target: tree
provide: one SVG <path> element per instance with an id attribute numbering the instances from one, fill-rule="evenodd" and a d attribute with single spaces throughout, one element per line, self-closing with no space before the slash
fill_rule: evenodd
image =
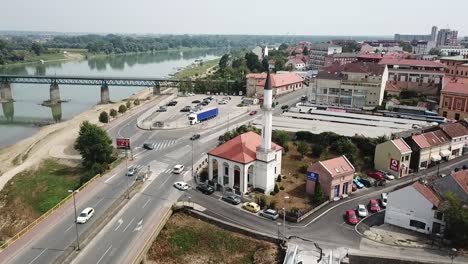
<path id="1" fill-rule="evenodd" d="M 111 109 L 110 112 L 110 116 L 113 118 L 115 118 L 117 115 L 118 114 L 116 110 L 115 109 Z"/>
<path id="2" fill-rule="evenodd" d="M 102 123 L 108 123 L 109 121 L 109 116 L 107 112 L 105 111 L 104 111 L 100 113 L 99 117 L 99 121 Z"/>
<path id="3" fill-rule="evenodd" d="M 83 166 L 88 169 L 101 165 L 101 170 L 106 169 L 108 165 L 116 159 L 112 156 L 113 151 L 112 140 L 108 135 L 106 131 L 102 129 L 97 126 L 86 121 L 81 124 L 78 138 L 75 140 L 74 148 L 79 151 L 83 159 Z"/>
<path id="4" fill-rule="evenodd" d="M 313 144 L 312 151 L 312 155 L 315 157 L 320 157 L 320 156 L 322 153 L 324 149 L 323 145 L 319 144 L 315 144 L 314 146 Z"/>
<path id="5" fill-rule="evenodd" d="M 126 108 L 129 109 L 131 108 L 131 103 L 132 102 L 128 101 L 126 103 Z"/>
<path id="6" fill-rule="evenodd" d="M 280 192 L 279 191 L 279 187 L 278 184 L 275 184 L 274 191 L 276 193 Z"/>
<path id="7" fill-rule="evenodd" d="M 429 52 L 430 55 L 435 55 L 439 56 L 440 54 L 440 50 L 436 48 L 432 48 Z"/>
<path id="8" fill-rule="evenodd" d="M 277 180 L 277 182 L 281 182 L 282 180 L 281 175 L 278 175 Z"/>
<path id="9" fill-rule="evenodd" d="M 264 59 L 263 57 L 262 63 L 263 71 L 268 71 L 269 69 L 269 64 L 268 59 L 266 56 Z"/>
<path id="10" fill-rule="evenodd" d="M 31 45 L 31 49 L 37 56 L 41 55 L 42 52 L 43 54 L 44 48 L 42 45 L 42 44 L 35 42 L 34 41 Z"/>
<path id="11" fill-rule="evenodd" d="M 249 70 L 253 72 L 258 72 L 260 71 L 262 67 L 259 61 L 259 59 L 257 55 L 252 52 L 248 52 L 250 53 L 246 53 L 245 57 L 246 61 L 246 64 Z"/>
<path id="12" fill-rule="evenodd" d="M 337 140 L 331 144 L 330 149 L 332 152 L 338 155 L 345 155 L 350 162 L 353 164 L 356 158 L 358 150 L 356 146 L 350 139 L 343 137 L 342 137 Z"/>
<path id="13" fill-rule="evenodd" d="M 449 192 L 444 195 L 443 210 L 447 225 L 446 226 L 446 234 L 452 241 L 455 245 L 460 247 L 464 247 L 468 246 L 468 209 L 463 206 L 458 198 L 455 194 Z"/>
<path id="14" fill-rule="evenodd" d="M 304 46 L 303 53 L 303 55 L 307 56 L 308 54 L 309 56 L 309 51 L 307 47 L 308 46 Z"/>
<path id="15" fill-rule="evenodd" d="M 306 143 L 302 141 L 299 141 L 297 144 L 297 149 L 298 151 L 302 156 L 303 157 L 309 152 L 310 148 L 310 146 Z"/>
<path id="16" fill-rule="evenodd" d="M 141 100 L 137 99 L 132 103 L 136 106 L 140 105 L 140 101 Z"/>
<path id="17" fill-rule="evenodd" d="M 125 113 L 127 111 L 127 107 L 124 105 L 120 105 L 118 111 L 120 113 Z"/>
<path id="18" fill-rule="evenodd" d="M 277 204 L 276 200 L 272 199 L 270 202 L 269 207 L 268 205 L 269 209 L 277 210 L 276 209 L 276 204 Z"/>
<path id="19" fill-rule="evenodd" d="M 276 143 L 284 148 L 289 142 L 290 141 L 290 137 L 289 133 L 283 130 L 274 130 L 272 134 L 272 141 Z"/>
<path id="20" fill-rule="evenodd" d="M 224 54 L 221 58 L 218 65 L 219 65 L 219 69 L 222 71 L 224 71 L 228 65 L 229 59 L 229 54 Z"/>
<path id="21" fill-rule="evenodd" d="M 267 205 L 267 200 L 265 195 L 261 195 L 259 201 L 259 206 L 263 208 L 264 207 Z"/>
<path id="22" fill-rule="evenodd" d="M 318 180 L 315 185 L 314 194 L 312 199 L 312 203 L 315 205 L 318 205 L 324 202 L 326 198 Z"/>
<path id="23" fill-rule="evenodd" d="M 285 65 L 286 61 L 283 59 L 276 59 L 274 67 L 276 72 L 278 71 L 282 71 L 285 70 Z"/>
<path id="24" fill-rule="evenodd" d="M 283 51 L 288 49 L 288 45 L 284 43 L 283 43 L 279 46 L 278 50 Z"/>
<path id="25" fill-rule="evenodd" d="M 400 43 L 400 47 L 404 48 L 403 49 L 403 51 L 410 52 L 412 52 L 412 48 L 411 43 L 403 41 L 401 42 Z"/>

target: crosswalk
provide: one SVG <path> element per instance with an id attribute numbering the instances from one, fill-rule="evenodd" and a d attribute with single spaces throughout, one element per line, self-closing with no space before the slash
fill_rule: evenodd
<path id="1" fill-rule="evenodd" d="M 166 139 L 168 140 L 155 141 L 154 144 L 155 144 L 154 151 L 162 150 L 168 148 L 173 145 L 177 143 L 177 139 Z"/>

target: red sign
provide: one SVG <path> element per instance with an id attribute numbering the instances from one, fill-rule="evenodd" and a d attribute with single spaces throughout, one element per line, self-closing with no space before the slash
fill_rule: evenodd
<path id="1" fill-rule="evenodd" d="M 397 172 L 399 171 L 399 162 L 400 164 L 399 160 L 391 159 L 390 160 L 390 169 Z"/>
<path id="2" fill-rule="evenodd" d="M 130 139 L 126 138 L 117 138 L 116 141 L 117 149 L 130 149 Z"/>

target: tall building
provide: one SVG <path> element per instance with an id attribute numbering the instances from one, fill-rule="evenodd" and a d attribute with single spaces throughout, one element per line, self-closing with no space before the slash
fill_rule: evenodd
<path id="1" fill-rule="evenodd" d="M 437 37 L 437 30 L 438 30 L 437 26 L 433 26 L 432 28 L 431 35 L 431 41 L 436 41 Z"/>
<path id="2" fill-rule="evenodd" d="M 316 70 L 321 68 L 324 67 L 325 63 L 325 58 L 330 55 L 342 53 L 342 47 L 332 44 L 322 43 L 320 44 L 314 44 L 310 50 L 310 54 L 309 67 L 312 69 Z"/>
<path id="3" fill-rule="evenodd" d="M 427 35 L 409 34 L 395 34 L 394 36 L 394 40 L 397 41 L 405 41 L 409 42 L 416 41 L 435 41 L 436 39 L 437 31 L 437 27 L 435 26 L 433 26 L 431 32 L 432 33 Z"/>
<path id="4" fill-rule="evenodd" d="M 436 42 L 437 46 L 456 46 L 458 43 L 457 39 L 458 37 L 458 31 L 449 29 L 440 29 L 437 36 L 437 40 Z"/>

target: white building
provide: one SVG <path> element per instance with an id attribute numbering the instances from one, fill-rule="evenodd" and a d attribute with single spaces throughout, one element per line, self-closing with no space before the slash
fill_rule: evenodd
<path id="1" fill-rule="evenodd" d="M 276 177 L 281 174 L 282 147 L 271 142 L 272 132 L 272 101 L 273 93 L 270 75 L 268 72 L 265 82 L 263 97 L 264 97 L 263 105 L 262 109 L 263 113 L 262 136 L 252 132 L 245 133 L 223 144 L 208 152 L 209 176 L 209 180 L 217 185 L 221 185 L 223 189 L 230 188 L 241 194 L 244 194 L 255 188 L 262 189 L 267 194 L 274 190 Z"/>
<path id="2" fill-rule="evenodd" d="M 257 55 L 260 61 L 262 61 L 264 57 L 267 57 L 268 55 L 268 47 L 266 46 L 262 47 L 260 46 L 256 46 L 252 51 L 253 53 Z"/>
<path id="3" fill-rule="evenodd" d="M 438 48 L 442 56 L 447 56 L 451 54 L 466 55 L 468 55 L 468 48 L 466 48 L 462 46 L 442 46 Z"/>
<path id="4" fill-rule="evenodd" d="M 305 70 L 306 66 L 305 62 L 299 58 L 292 58 L 288 60 L 285 65 L 287 67 L 291 67 L 292 70 L 296 70 L 301 71 Z"/>
<path id="5" fill-rule="evenodd" d="M 438 210 L 441 203 L 441 200 L 437 193 L 430 187 L 418 182 L 414 183 L 414 184 L 390 193 L 387 199 L 387 204 L 385 216 L 385 223 L 428 234 L 433 233 L 437 233 L 441 234 L 445 225 L 442 212 Z"/>

